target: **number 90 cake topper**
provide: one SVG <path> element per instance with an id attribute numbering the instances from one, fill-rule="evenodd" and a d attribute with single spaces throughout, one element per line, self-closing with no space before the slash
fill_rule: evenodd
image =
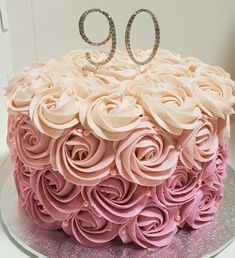
<path id="1" fill-rule="evenodd" d="M 153 59 L 157 52 L 159 46 L 160 40 L 160 30 L 158 22 L 154 14 L 150 10 L 146 9 L 140 9 L 133 13 L 133 14 L 130 18 L 127 24 L 125 35 L 125 43 L 128 55 L 133 62 L 139 65 L 144 65 L 148 63 Z M 89 63 L 96 66 L 106 65 L 114 56 L 116 51 L 117 41 L 116 31 L 114 22 L 110 15 L 106 12 L 99 9 L 90 9 L 83 13 L 79 21 L 79 31 L 82 38 L 85 42 L 92 46 L 101 46 L 107 43 L 111 38 L 111 49 L 107 58 L 100 62 L 94 62 L 91 58 L 90 52 L 86 52 L 86 57 Z M 147 60 L 141 61 L 136 60 L 131 50 L 130 37 L 131 28 L 135 18 L 141 12 L 148 13 L 151 17 L 153 21 L 155 34 L 155 42 L 151 54 Z M 86 36 L 84 28 L 84 23 L 87 15 L 94 12 L 98 12 L 102 14 L 107 18 L 109 25 L 109 33 L 106 39 L 100 42 L 93 42 Z"/>

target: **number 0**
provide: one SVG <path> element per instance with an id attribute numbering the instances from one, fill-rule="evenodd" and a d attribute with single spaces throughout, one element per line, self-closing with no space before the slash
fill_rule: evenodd
<path id="1" fill-rule="evenodd" d="M 127 25 L 125 35 L 125 43 L 127 51 L 127 52 L 129 56 L 133 62 L 139 65 L 144 65 L 150 62 L 154 57 L 155 56 L 159 46 L 160 40 L 160 30 L 158 22 L 155 16 L 150 10 L 146 9 L 140 9 L 133 13 L 133 14 L 130 18 Z M 130 38 L 130 34 L 132 25 L 137 15 L 141 13 L 142 12 L 144 12 L 150 15 L 153 21 L 155 34 L 155 41 L 153 49 L 151 53 L 151 54 L 147 60 L 141 61 L 136 60 L 136 59 L 133 54 L 131 49 Z"/>
<path id="2" fill-rule="evenodd" d="M 79 28 L 80 34 L 83 40 L 90 45 L 95 46 L 100 46 L 106 44 L 111 38 L 111 49 L 108 57 L 104 60 L 100 62 L 94 62 L 91 58 L 91 56 L 89 52 L 86 52 L 86 55 L 87 59 L 92 65 L 99 66 L 103 65 L 107 63 L 114 57 L 116 49 L 116 34 L 115 25 L 111 17 L 108 13 L 103 11 L 99 9 L 90 9 L 82 14 L 79 21 Z M 102 14 L 107 18 L 109 25 L 109 31 L 108 35 L 106 39 L 100 42 L 94 42 L 89 39 L 86 35 L 84 29 L 84 23 L 87 16 L 88 14 L 98 12 Z"/>

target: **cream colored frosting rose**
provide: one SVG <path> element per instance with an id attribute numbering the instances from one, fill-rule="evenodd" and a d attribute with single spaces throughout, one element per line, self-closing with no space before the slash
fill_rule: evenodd
<path id="1" fill-rule="evenodd" d="M 147 79 L 140 78 L 140 79 L 133 80 L 129 80 L 122 82 L 120 86 L 123 88 L 125 95 L 129 96 L 134 96 L 137 98 L 141 96 L 142 95 L 153 95 L 157 92 L 158 86 L 158 85 L 154 83 L 154 81 Z"/>
<path id="2" fill-rule="evenodd" d="M 201 64 L 201 65 L 197 67 L 197 69 L 195 71 L 195 76 L 208 76 L 208 75 L 212 76 L 216 76 L 225 78 L 230 79 L 230 75 L 222 68 L 217 66 L 212 66 L 202 63 Z"/>
<path id="3" fill-rule="evenodd" d="M 200 77 L 193 80 L 186 84 L 187 88 L 192 96 L 192 99 L 196 99 L 197 103 L 201 110 L 211 117 L 216 116 L 224 119 L 227 114 L 232 115 L 234 112 L 233 106 L 235 103 L 235 98 L 233 95 L 233 89 L 221 81 L 211 77 Z"/>
<path id="4" fill-rule="evenodd" d="M 42 70 L 43 75 L 44 74 L 52 80 L 53 80 L 54 77 L 59 76 L 63 77 L 78 76 L 82 76 L 82 74 L 80 70 L 78 70 L 74 63 L 69 63 L 65 62 L 64 63 L 62 59 L 50 59 L 45 65 Z"/>
<path id="5" fill-rule="evenodd" d="M 97 74 L 107 75 L 115 78 L 120 81 L 129 80 L 133 79 L 141 73 L 147 70 L 149 66 L 149 64 L 141 66 L 139 66 L 132 61 L 126 52 L 122 51 L 117 51 L 117 52 L 113 59 L 107 64 L 101 67 L 97 70 Z M 142 61 L 140 60 L 145 60 L 150 56 L 151 52 L 152 51 L 135 50 L 133 53 L 136 59 Z"/>
<path id="6" fill-rule="evenodd" d="M 43 133 L 55 138 L 59 137 L 65 129 L 77 124 L 80 116 L 84 126 L 98 136 L 108 140 L 120 140 L 126 137 L 130 131 L 137 126 L 142 115 L 153 117 L 160 126 L 170 133 L 180 135 L 183 130 L 192 130 L 203 112 L 210 117 L 216 116 L 222 119 L 234 113 L 233 106 L 235 102 L 235 84 L 224 70 L 218 67 L 206 65 L 196 58 L 190 57 L 183 58 L 164 49 L 159 49 L 152 62 L 142 66 L 135 64 L 129 57 L 126 51 L 117 51 L 114 57 L 109 63 L 102 66 L 93 66 L 86 60 L 86 51 L 80 50 L 72 51 L 60 58 L 50 60 L 43 64 L 35 64 L 31 67 L 26 69 L 23 74 L 10 81 L 6 91 L 9 102 L 9 110 L 16 112 L 29 112 L 32 120 L 37 129 Z M 132 52 L 138 60 L 147 60 L 152 50 L 136 50 Z M 107 52 L 95 51 L 89 51 L 94 61 L 99 62 L 107 57 Z"/>
<path id="7" fill-rule="evenodd" d="M 45 90 L 35 96 L 30 106 L 30 117 L 33 123 L 38 130 L 43 133 L 53 138 L 57 138 L 62 135 L 64 130 L 73 126 L 79 122 L 79 117 L 78 113 L 79 109 L 79 105 L 81 101 L 77 94 L 76 89 L 72 87 L 64 89 L 63 87 L 56 87 L 49 89 Z"/>
<path id="8" fill-rule="evenodd" d="M 125 96 L 121 88 L 117 86 L 112 88 L 101 88 L 96 91 L 88 98 L 84 101 L 80 107 L 80 119 L 83 126 L 91 130 L 98 136 L 104 139 L 112 141 L 117 141 L 122 139 L 126 137 L 131 130 L 135 128 L 138 124 L 143 114 L 143 110 L 141 106 L 136 103 L 136 99 L 132 96 Z"/>
<path id="9" fill-rule="evenodd" d="M 21 75 L 10 81 L 8 86 L 6 89 L 6 93 L 8 100 L 9 104 L 9 108 L 13 111 L 19 111 L 17 112 L 27 111 L 32 100 L 37 93 L 47 88 L 52 87 L 52 86 L 49 79 L 41 73 L 41 66 L 35 67 L 26 71 Z"/>
<path id="10" fill-rule="evenodd" d="M 157 91 L 157 93 L 152 96 L 147 96 L 142 95 L 142 105 L 147 113 L 163 128 L 168 132 L 176 135 L 180 135 L 184 129 L 190 130 L 194 128 L 199 118 L 201 113 L 194 100 L 187 95 L 185 91 L 181 88 L 177 88 L 172 86 L 163 88 Z"/>

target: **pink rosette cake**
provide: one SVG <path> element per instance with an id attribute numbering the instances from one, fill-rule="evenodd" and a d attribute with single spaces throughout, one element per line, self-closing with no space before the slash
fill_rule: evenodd
<path id="1" fill-rule="evenodd" d="M 84 51 L 73 51 L 60 58 L 51 60 L 43 64 L 35 64 L 30 68 L 25 69 L 21 75 L 12 80 L 6 88 L 6 93 L 9 103 L 9 116 L 7 141 L 15 167 L 14 176 L 20 205 L 37 225 L 46 230 L 62 230 L 67 234 L 74 237 L 78 243 L 87 246 L 97 247 L 119 237 L 124 244 L 132 242 L 143 248 L 163 247 L 170 244 L 178 230 L 185 228 L 200 229 L 212 221 L 217 213 L 223 194 L 224 181 L 228 162 L 228 147 L 230 131 L 229 116 L 234 113 L 233 106 L 235 102 L 234 92 L 235 84 L 223 69 L 205 64 L 198 59 L 190 57 L 184 58 L 165 50 L 160 49 L 152 61 L 140 67 L 131 61 L 126 52 L 118 51 L 109 63 L 95 68 L 87 61 Z M 147 56 L 148 52 L 141 50 L 136 52 L 138 56 Z M 102 53 L 94 52 L 94 56 L 99 57 Z"/>

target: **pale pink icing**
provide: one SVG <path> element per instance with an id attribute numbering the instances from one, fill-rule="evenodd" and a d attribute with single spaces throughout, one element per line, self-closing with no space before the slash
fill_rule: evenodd
<path id="1" fill-rule="evenodd" d="M 83 207 L 79 212 L 73 214 L 70 218 L 65 225 L 63 223 L 63 228 L 66 233 L 75 237 L 78 242 L 83 245 L 88 246 L 95 247 L 101 245 L 110 241 L 115 238 L 118 234 L 119 225 L 113 223 L 105 219 L 103 216 L 99 215 L 90 208 Z"/>
<path id="2" fill-rule="evenodd" d="M 128 223 L 121 226 L 119 231 L 119 235 L 121 239 L 124 243 L 128 243 L 133 241 L 143 248 L 162 247 L 167 245 L 171 242 L 173 237 L 177 231 L 177 226 L 174 220 L 174 214 L 168 209 L 163 206 L 156 206 L 155 203 L 150 201 L 142 211 L 136 216 L 131 219 Z"/>
<path id="3" fill-rule="evenodd" d="M 178 146 L 181 148 L 180 153 L 180 159 L 185 166 L 190 169 L 194 167 L 200 170 L 202 169 L 202 164 L 211 160 L 215 157 L 217 150 L 218 146 L 217 123 L 217 119 L 209 119 L 205 121 L 200 120 L 196 126 L 194 130 L 188 131 L 184 131 L 182 135 L 177 139 Z"/>
<path id="4" fill-rule="evenodd" d="M 67 131 L 62 137 L 57 140 L 53 141 L 51 152 L 51 162 L 55 169 L 59 171 L 69 182 L 79 185 L 94 185 L 98 183 L 100 179 L 108 175 L 113 165 L 112 164 L 114 160 L 114 153 L 112 147 L 112 143 L 96 137 L 85 130 L 81 125 L 78 125 L 73 128 Z"/>
<path id="5" fill-rule="evenodd" d="M 174 171 L 177 164 L 178 156 L 178 152 L 175 147 L 173 139 L 163 130 L 153 123 L 145 119 L 143 119 L 137 127 L 129 134 L 127 138 L 114 144 L 114 148 L 116 153 L 116 159 L 115 157 L 116 164 L 119 174 L 129 181 L 139 184 L 148 186 L 152 186 L 160 183 L 171 176 Z"/>
<path id="6" fill-rule="evenodd" d="M 32 124 L 30 118 L 25 114 L 21 114 L 23 115 L 17 116 L 16 120 L 14 124 L 15 130 L 15 144 L 16 152 L 22 162 L 27 166 L 31 167 L 35 169 L 41 169 L 50 164 L 50 151 L 51 139 L 47 136 L 40 133 Z"/>
<path id="7" fill-rule="evenodd" d="M 99 184 L 95 186 L 85 187 L 82 188 L 82 194 L 85 200 L 101 214 L 105 218 L 114 223 L 120 224 L 126 222 L 130 218 L 137 215 L 144 207 L 146 202 L 148 198 L 149 190 L 144 187 L 127 181 L 123 177 L 119 176 L 110 176 L 102 180 Z"/>
<path id="8" fill-rule="evenodd" d="M 66 219 L 70 214 L 79 210 L 83 202 L 80 192 L 81 190 L 79 186 L 74 185 L 69 182 L 65 180 L 61 174 L 49 168 L 43 170 L 37 171 L 31 176 L 30 180 L 31 186 L 41 203 L 45 208 L 50 215 L 54 218 L 61 221 Z"/>

